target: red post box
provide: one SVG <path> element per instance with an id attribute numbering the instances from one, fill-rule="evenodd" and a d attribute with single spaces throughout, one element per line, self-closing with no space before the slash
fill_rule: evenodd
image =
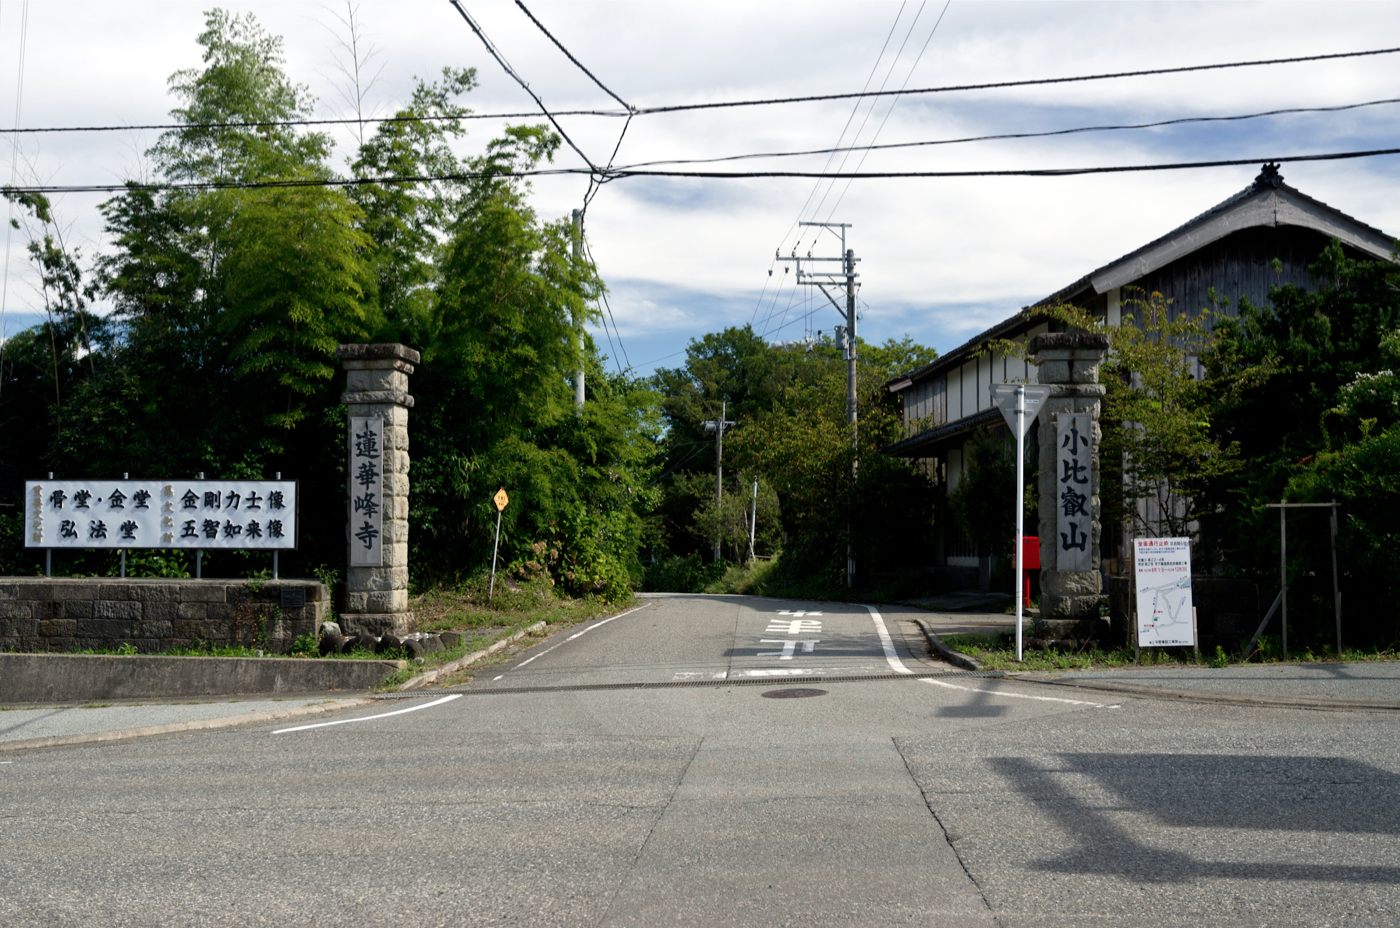
<path id="1" fill-rule="evenodd" d="M 1040 570 L 1040 548 L 1038 536 L 1022 536 L 1021 541 L 1022 547 L 1021 558 L 1022 564 L 1021 579 L 1023 587 L 1023 602 L 1029 604 L 1031 597 L 1030 570 Z"/>

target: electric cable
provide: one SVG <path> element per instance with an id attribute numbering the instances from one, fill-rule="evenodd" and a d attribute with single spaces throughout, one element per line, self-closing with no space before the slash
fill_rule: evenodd
<path id="1" fill-rule="evenodd" d="M 863 90 L 859 92 L 680 104 L 628 110 L 579 109 L 551 111 L 554 116 L 583 116 L 621 118 L 698 110 L 821 102 L 880 96 L 907 96 L 966 92 L 1187 73 L 1215 70 L 1350 59 L 1400 53 L 1400 47 L 1306 56 L 1231 62 L 1050 78 L 1043 78 L 874 92 Z M 118 124 L 33 127 L 0 129 L 0 133 L 16 132 L 26 134 L 82 132 L 159 131 L 182 129 L 244 129 L 347 125 L 363 122 L 383 123 L 446 120 L 474 120 L 531 118 L 540 114 L 533 112 L 430 114 L 413 116 L 353 117 L 240 122 Z"/>
<path id="2" fill-rule="evenodd" d="M 846 172 L 825 175 L 812 171 L 678 171 L 615 169 L 609 173 L 609 181 L 641 177 L 736 180 L 833 176 L 860 180 L 1028 177 L 1067 177 L 1100 174 L 1139 173 L 1255 165 L 1268 162 L 1293 163 L 1351 160 L 1400 154 L 1400 147 L 1156 163 L 1048 168 Z M 264 181 L 205 181 L 104 184 L 40 184 L 18 185 L 4 189 L 18 193 L 107 193 L 131 191 L 171 191 L 283 189 L 377 185 L 402 185 L 442 181 L 459 182 L 492 177 L 532 178 L 545 176 L 592 175 L 592 170 L 583 168 L 536 169 L 499 172 L 470 172 L 430 175 L 268 180 Z"/>
<path id="3" fill-rule="evenodd" d="M 1049 130 L 994 134 L 857 146 L 839 149 L 816 149 L 746 153 L 706 158 L 660 160 L 623 165 L 618 170 L 631 170 L 653 167 L 730 163 L 741 161 L 816 156 L 842 151 L 880 151 L 1011 140 L 1047 138 L 1088 133 L 1152 129 L 1195 124 L 1232 122 L 1283 116 L 1341 112 L 1371 107 L 1400 103 L 1398 97 L 1327 106 L 1282 108 L 1243 114 L 1183 117 L 1148 122 L 1083 126 Z"/>
<path id="4" fill-rule="evenodd" d="M 515 0 L 516 4 L 534 24 L 559 50 L 572 63 L 609 96 L 631 113 L 634 108 L 604 84 L 567 49 L 531 12 L 521 0 Z"/>
<path id="5" fill-rule="evenodd" d="M 1051 85 L 1200 72 L 1241 68 L 1349 59 L 1400 53 L 1400 46 L 1370 50 L 1279 58 L 1240 61 L 1057 77 L 940 86 L 892 91 L 824 94 L 685 104 L 639 108 L 636 115 L 652 115 L 715 109 L 821 102 L 868 97 L 925 95 Z"/>
<path id="6" fill-rule="evenodd" d="M 902 90 L 912 78 L 915 69 L 922 58 L 942 22 L 952 0 L 945 0 L 943 8 L 925 40 L 924 44 L 906 76 Z M 901 98 L 897 96 L 891 100 L 890 105 L 870 141 L 872 146 L 880 135 Z M 850 188 L 853 181 L 848 179 L 825 221 L 829 224 Z M 865 148 L 856 166 L 856 172 L 860 171 L 869 155 L 871 149 Z"/>
<path id="7" fill-rule="evenodd" d="M 882 93 L 884 91 L 908 43 L 927 4 L 927 0 L 923 0 L 908 28 L 901 43 L 892 60 L 879 89 Z M 831 192 L 835 188 L 836 180 L 827 182 L 826 190 L 814 208 L 811 215 L 812 220 L 816 219 Z M 854 139 L 859 139 L 874 110 L 879 101 L 879 97 L 872 97 L 870 101 L 865 116 L 857 130 Z M 850 153 L 845 153 L 837 169 L 838 172 L 844 169 L 850 157 Z M 814 247 L 816 239 L 820 234 L 819 229 L 814 235 L 812 242 L 807 248 Z M 801 248 L 800 239 L 797 247 Z M 799 223 L 803 217 L 799 215 Z M 908 81 L 906 76 L 906 86 Z"/>
<path id="8" fill-rule="evenodd" d="M 513 80 L 530 96 L 563 139 L 576 154 L 580 157 L 593 173 L 597 173 L 597 167 L 564 130 L 554 115 L 524 79 L 513 69 L 475 21 L 466 11 L 460 0 L 448 0 L 476 35 L 489 53 Z"/>
<path id="9" fill-rule="evenodd" d="M 867 90 L 878 69 L 905 9 L 906 3 L 901 2 L 880 50 L 862 87 L 862 93 Z M 852 106 L 851 110 L 833 148 L 829 150 L 827 159 L 823 167 L 823 172 L 831 166 L 839 147 L 864 100 L 857 100 Z M 793 231 L 799 228 L 799 224 L 813 198 L 822 185 L 820 180 L 813 186 L 796 217 L 780 239 L 778 248 L 779 252 Z"/>
<path id="10" fill-rule="evenodd" d="M 613 329 L 617 336 L 617 341 L 628 370 L 632 369 L 622 338 L 606 294 L 606 288 L 600 291 L 600 298 L 606 310 L 607 319 L 611 321 Z M 586 238 L 583 241 L 584 250 L 589 262 L 595 273 L 601 280 L 601 272 L 591 250 L 591 247 Z M 619 373 L 625 373 L 620 367 Z"/>

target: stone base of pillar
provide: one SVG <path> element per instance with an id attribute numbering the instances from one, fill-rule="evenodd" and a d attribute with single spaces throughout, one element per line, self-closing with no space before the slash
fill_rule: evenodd
<path id="1" fill-rule="evenodd" d="M 1034 622 L 1033 629 L 1033 638 L 1047 641 L 1070 641 L 1077 642 L 1090 641 L 1105 644 L 1111 641 L 1112 630 L 1108 620 L 1098 617 L 1096 612 L 1093 618 L 1071 619 L 1041 619 Z"/>
<path id="2" fill-rule="evenodd" d="M 1095 571 L 1064 571 L 1042 576 L 1042 594 L 1040 602 L 1040 616 L 1036 628 L 1038 636 L 1049 638 L 1106 641 L 1111 629 L 1105 617 L 1108 598 L 1102 594 L 1099 574 Z"/>
<path id="3" fill-rule="evenodd" d="M 387 634 L 398 636 L 409 634 L 417 629 L 413 612 L 398 612 L 394 613 L 344 613 L 339 616 L 341 628 L 347 634 L 366 634 L 380 636 Z"/>

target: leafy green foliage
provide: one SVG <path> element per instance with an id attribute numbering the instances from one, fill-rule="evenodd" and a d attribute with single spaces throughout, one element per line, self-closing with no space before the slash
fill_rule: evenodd
<path id="1" fill-rule="evenodd" d="M 1099 375 L 1106 388 L 1102 411 L 1101 478 L 1102 517 L 1105 523 L 1128 524 L 1135 537 L 1195 537 L 1205 513 L 1205 489 L 1237 472 L 1240 465 L 1238 447 L 1211 429 L 1211 391 L 1196 376 L 1198 358 L 1212 348 L 1211 313 L 1177 312 L 1160 293 L 1130 292 L 1122 302 L 1122 324 L 1114 326 L 1074 306 L 1039 307 L 1035 312 L 1068 327 L 1107 335 L 1110 348 Z"/>
<path id="2" fill-rule="evenodd" d="M 873 583 L 882 571 L 895 572 L 927 556 L 933 505 L 931 485 L 908 462 L 879 454 L 878 449 L 901 435 L 899 416 L 882 385 L 896 373 L 932 359 L 932 353 L 907 341 L 858 346 L 859 426 L 853 430 L 846 413 L 846 364 L 839 349 L 828 343 L 805 348 L 768 345 L 747 326 L 709 335 L 690 344 L 685 367 L 658 371 L 654 379 L 667 429 L 658 454 L 663 468 L 663 498 L 652 542 L 658 563 L 710 552 L 717 535 L 728 558 L 747 558 L 747 523 L 743 520 L 755 477 L 760 481 L 759 554 L 783 553 L 766 582 L 770 589 L 837 595 L 845 591 L 848 546 Z M 724 502 L 716 501 L 714 436 L 705 432 L 703 421 L 719 419 L 723 398 L 726 418 L 738 423 L 726 432 Z"/>
<path id="3" fill-rule="evenodd" d="M 1393 261 L 1354 260 L 1334 241 L 1309 270 L 1319 285 L 1315 292 L 1292 286 L 1273 289 L 1268 306 L 1241 305 L 1237 316 L 1217 322 L 1217 346 L 1205 356 L 1208 388 L 1214 397 L 1211 423 L 1220 441 L 1236 444 L 1249 466 L 1207 486 L 1210 536 L 1219 540 L 1219 555 L 1233 567 L 1276 583 L 1278 567 L 1278 514 L 1265 506 L 1280 500 L 1341 503 L 1338 555 L 1349 636 L 1392 641 L 1400 636 L 1394 617 L 1397 589 L 1389 563 L 1400 542 L 1395 474 L 1400 471 L 1400 334 L 1400 267 Z M 1324 512 L 1289 515 L 1290 620 L 1301 623 L 1291 634 L 1328 641 L 1332 609 L 1329 533 Z M 1303 616 L 1311 616 L 1316 625 L 1309 629 Z"/>

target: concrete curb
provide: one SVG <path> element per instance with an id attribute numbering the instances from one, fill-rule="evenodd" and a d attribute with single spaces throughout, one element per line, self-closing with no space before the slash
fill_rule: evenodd
<path id="1" fill-rule="evenodd" d="M 914 620 L 920 628 L 933 651 L 944 661 L 965 670 L 976 671 L 982 670 L 981 665 L 973 658 L 951 649 L 944 643 L 924 620 L 916 618 Z"/>
<path id="2" fill-rule="evenodd" d="M 163 724 L 136 728 L 4 742 L 0 742 L 0 754 L 54 747 L 116 741 L 158 735 L 197 731 L 208 731 L 254 723 L 296 719 L 371 705 L 374 701 L 368 698 L 336 699 L 308 706 L 293 707 L 283 711 L 265 710 L 224 717 Z"/>
<path id="3" fill-rule="evenodd" d="M 463 670 L 478 661 L 505 648 L 511 644 L 523 638 L 534 634 L 547 628 L 548 622 L 541 621 L 495 642 L 486 648 L 467 655 L 443 666 L 416 676 L 397 687 L 398 691 L 408 691 L 430 686 L 443 676 Z"/>
<path id="4" fill-rule="evenodd" d="M 1191 691 L 1139 685 L 1096 682 L 1091 683 L 1059 679 L 1033 672 L 1025 673 L 1010 672 L 1006 678 L 1030 683 L 1164 700 L 1209 703 L 1264 708 L 1287 708 L 1326 711 L 1377 711 L 1400 712 L 1400 704 L 1392 703 L 1330 699 L 1315 697 L 1295 697 L 1281 698 L 1247 694 L 1233 694 L 1210 691 Z"/>

